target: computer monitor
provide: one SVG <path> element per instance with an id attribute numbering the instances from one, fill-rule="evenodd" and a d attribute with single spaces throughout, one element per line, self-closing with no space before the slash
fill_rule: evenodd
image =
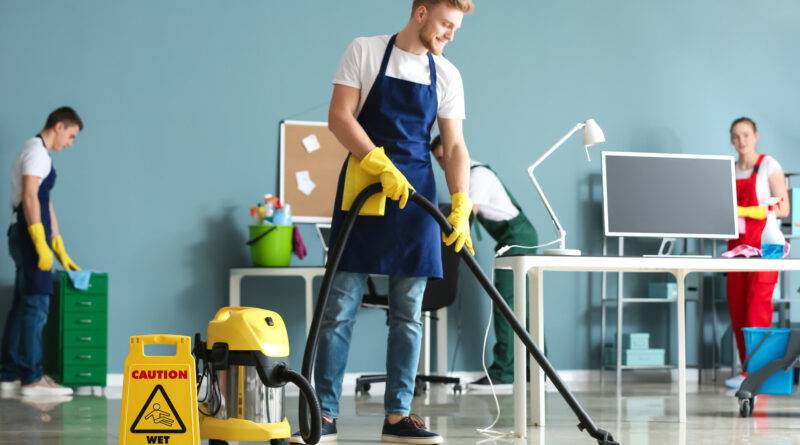
<path id="1" fill-rule="evenodd" d="M 602 165 L 604 223 L 606 236 L 639 237 L 730 239 L 738 237 L 734 160 L 733 156 L 623 152 L 602 152 Z"/>

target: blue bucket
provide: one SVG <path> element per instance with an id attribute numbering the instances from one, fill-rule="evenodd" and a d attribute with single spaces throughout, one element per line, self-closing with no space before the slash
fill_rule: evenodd
<path id="1" fill-rule="evenodd" d="M 748 359 L 747 370 L 749 374 L 754 373 L 771 361 L 781 358 L 785 355 L 791 330 L 787 328 L 744 328 L 743 331 Z M 793 388 L 793 367 L 785 371 L 779 371 L 765 380 L 758 392 L 760 394 L 791 395 Z M 751 351 L 757 348 L 754 355 Z"/>

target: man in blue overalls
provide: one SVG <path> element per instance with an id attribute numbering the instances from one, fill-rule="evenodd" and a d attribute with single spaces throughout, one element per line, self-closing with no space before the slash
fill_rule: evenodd
<path id="1" fill-rule="evenodd" d="M 467 195 L 469 176 L 469 155 L 463 138 L 464 98 L 460 73 L 441 53 L 460 26 L 464 15 L 472 10 L 472 0 L 414 0 L 409 23 L 397 35 L 356 38 L 346 51 L 336 75 L 329 115 L 329 127 L 349 153 L 340 174 L 332 222 L 331 239 L 336 239 L 349 205 L 360 189 L 351 185 L 379 180 L 384 188 L 378 202 L 369 202 L 356 221 L 333 282 L 329 301 L 321 320 L 319 352 L 315 366 L 315 384 L 323 417 L 321 441 L 335 441 L 340 395 L 353 326 L 365 290 L 367 274 L 389 275 L 389 330 L 386 364 L 387 379 L 384 400 L 385 416 L 381 439 L 386 442 L 425 444 L 442 443 L 442 437 L 425 429 L 422 419 L 410 412 L 421 343 L 421 305 L 427 279 L 442 277 L 441 240 L 459 250 L 464 247 L 472 251 L 469 235 L 469 216 L 472 206 Z M 411 189 L 436 204 L 436 190 L 429 151 L 430 131 L 437 118 L 444 145 L 444 160 L 448 186 L 452 194 L 453 210 L 448 219 L 455 231 L 442 236 L 433 218 L 416 205 L 406 205 Z M 296 434 L 291 442 L 302 442 Z"/>
<path id="2" fill-rule="evenodd" d="M 60 107 L 49 115 L 44 128 L 37 136 L 26 141 L 12 168 L 11 189 L 11 201 L 14 219 L 8 230 L 9 250 L 16 267 L 14 294 L 12 305 L 6 320 L 2 341 L 0 384 L 5 391 L 14 390 L 21 385 L 22 396 L 55 395 L 72 395 L 72 389 L 60 386 L 42 372 L 42 332 L 48 315 L 49 297 L 53 289 L 53 278 L 51 273 L 53 258 L 52 248 L 65 270 L 80 270 L 68 255 L 60 235 L 55 210 L 49 194 L 56 180 L 56 174 L 49 151 L 59 152 L 71 146 L 76 136 L 83 127 L 81 119 L 71 107 Z"/>

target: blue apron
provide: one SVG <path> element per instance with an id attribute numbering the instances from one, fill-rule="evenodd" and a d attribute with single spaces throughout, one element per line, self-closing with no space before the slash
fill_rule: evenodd
<path id="1" fill-rule="evenodd" d="M 52 294 L 53 288 L 53 279 L 51 271 L 43 271 L 38 268 L 38 256 L 27 228 L 29 224 L 26 219 L 21 202 L 14 210 L 16 214 L 16 223 L 9 228 L 10 243 L 15 245 L 9 246 L 12 254 L 18 256 L 15 260 L 17 267 L 22 269 L 23 280 L 22 295 Z M 41 181 L 38 192 L 38 198 L 40 205 L 40 218 L 43 225 L 48 246 L 51 244 L 51 221 L 49 209 L 50 205 L 50 191 L 54 186 L 56 178 L 56 172 L 52 165 L 49 174 Z"/>
<path id="2" fill-rule="evenodd" d="M 376 146 L 383 146 L 388 157 L 405 176 L 417 192 L 437 206 L 436 190 L 429 147 L 430 131 L 436 119 L 438 109 L 436 68 L 432 55 L 427 53 L 430 73 L 430 84 L 426 85 L 386 76 L 386 69 L 397 35 L 390 38 L 384 54 L 380 70 L 357 119 Z M 400 211 L 397 202 L 387 199 L 384 216 L 359 216 L 356 220 L 338 269 L 351 272 L 416 277 L 442 278 L 440 231 L 434 219 L 416 204 L 410 203 Z M 341 210 L 342 193 L 347 163 L 346 158 L 340 173 L 332 218 L 331 239 L 335 240 L 346 213 Z"/>

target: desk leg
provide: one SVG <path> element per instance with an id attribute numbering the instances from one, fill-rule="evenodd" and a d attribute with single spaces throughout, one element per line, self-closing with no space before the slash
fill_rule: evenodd
<path id="1" fill-rule="evenodd" d="M 313 303 L 313 276 L 304 276 L 305 292 L 305 327 L 306 337 L 309 333 L 313 317 L 314 304 Z"/>
<path id="2" fill-rule="evenodd" d="M 241 290 L 241 285 L 242 275 L 230 275 L 229 280 L 229 306 L 234 307 L 241 306 L 241 298 L 240 294 Z"/>
<path id="3" fill-rule="evenodd" d="M 516 335 L 514 338 L 514 381 L 513 385 L 514 395 L 514 430 L 516 437 L 523 439 L 526 438 L 527 429 L 526 384 L 526 368 L 527 358 L 526 349 L 522 341 Z M 526 318 L 526 275 L 521 268 L 514 268 L 514 313 L 520 324 L 527 331 Z"/>
<path id="4" fill-rule="evenodd" d="M 540 349 L 544 352 L 543 292 L 543 271 L 540 269 L 533 269 L 528 272 L 528 289 L 530 297 L 529 307 L 530 311 L 530 315 L 529 319 L 530 325 L 529 330 L 533 340 Z M 541 427 L 545 426 L 545 393 L 544 372 L 532 356 L 527 356 L 530 362 L 531 380 L 530 402 L 531 408 L 531 422 L 535 425 Z"/>
<path id="5" fill-rule="evenodd" d="M 436 325 L 437 362 L 437 374 L 443 376 L 448 375 L 448 339 L 447 308 L 446 307 L 439 309 L 436 313 L 438 319 Z"/>
<path id="6" fill-rule="evenodd" d="M 687 395 L 686 380 L 686 337 L 685 314 L 685 283 L 686 271 L 680 270 L 675 273 L 678 288 L 677 309 L 678 353 L 678 376 L 679 422 L 686 423 L 686 399 Z"/>

